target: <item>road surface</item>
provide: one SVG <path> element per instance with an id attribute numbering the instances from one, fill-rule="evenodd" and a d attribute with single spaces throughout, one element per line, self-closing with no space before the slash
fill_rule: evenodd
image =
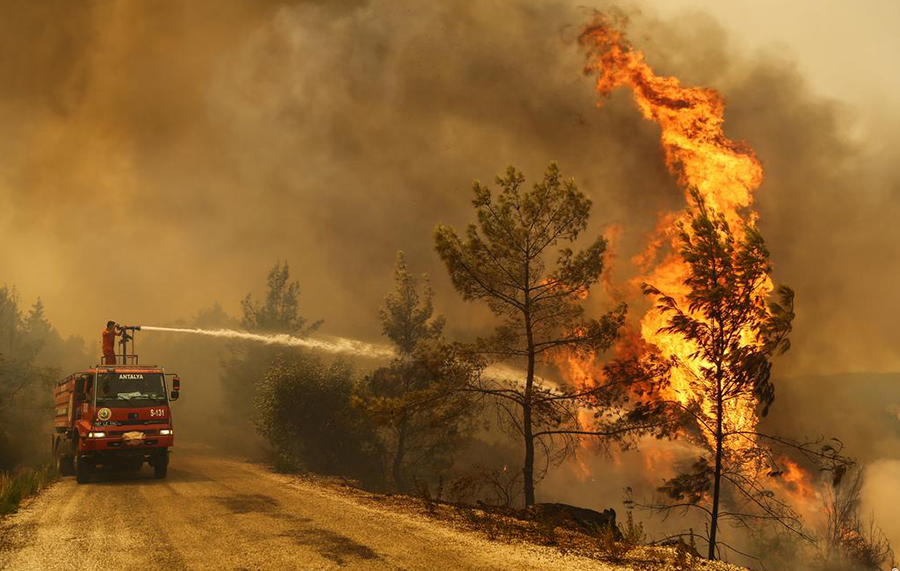
<path id="1" fill-rule="evenodd" d="M 108 475 L 90 484 L 78 485 L 73 478 L 63 478 L 0 523 L 0 569 L 15 571 L 224 570 L 449 570 L 609 570 L 605 564 L 572 556 L 564 556 L 551 549 L 494 543 L 415 513 L 402 513 L 377 506 L 331 488 L 268 471 L 265 467 L 182 447 L 173 453 L 167 480 L 154 480 L 147 466 L 138 474 Z"/>

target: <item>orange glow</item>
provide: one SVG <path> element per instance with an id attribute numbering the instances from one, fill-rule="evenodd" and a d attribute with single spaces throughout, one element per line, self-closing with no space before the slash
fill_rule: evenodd
<path id="1" fill-rule="evenodd" d="M 793 461 L 785 457 L 781 457 L 776 460 L 782 470 L 781 474 L 772 481 L 773 488 L 786 498 L 792 505 L 796 507 L 805 521 L 815 526 L 822 525 L 825 515 L 822 509 L 825 500 L 821 489 L 813 484 L 814 479 L 809 472 Z"/>
<path id="2" fill-rule="evenodd" d="M 699 87 L 683 87 L 677 78 L 657 76 L 645 61 L 643 53 L 632 48 L 621 31 L 601 20 L 587 29 L 581 38 L 582 45 L 588 49 L 590 57 L 586 70 L 596 76 L 596 91 L 605 96 L 617 87 L 626 86 L 632 90 L 635 102 L 645 118 L 658 123 L 661 128 L 661 140 L 668 168 L 674 173 L 684 188 L 696 187 L 715 211 L 725 214 L 731 222 L 739 222 L 738 209 L 752 205 L 752 191 L 759 186 L 763 178 L 762 168 L 753 151 L 747 144 L 728 139 L 721 128 L 724 121 L 724 99 L 717 90 Z"/>
<path id="3" fill-rule="evenodd" d="M 753 192 L 763 181 L 762 168 L 752 149 L 744 143 L 731 140 L 723 133 L 724 99 L 718 91 L 708 88 L 683 86 L 677 78 L 657 76 L 646 62 L 643 53 L 634 49 L 625 38 L 623 32 L 603 17 L 584 30 L 580 40 L 588 55 L 585 71 L 596 77 L 596 91 L 604 97 L 616 88 L 628 87 L 643 117 L 659 125 L 661 142 L 667 166 L 689 197 L 689 190 L 695 187 L 712 211 L 723 215 L 733 230 L 739 233 L 744 223 L 755 221 L 756 215 L 752 210 Z M 687 288 L 683 283 L 690 269 L 678 254 L 678 223 L 688 221 L 685 212 L 662 212 L 643 252 L 631 260 L 640 272 L 632 284 L 650 283 L 676 300 L 681 307 L 687 307 Z M 691 381 L 700 377 L 704 361 L 692 357 L 696 346 L 677 335 L 658 331 L 668 324 L 668 317 L 652 307 L 640 320 L 639 333 L 645 343 L 655 346 L 665 359 L 675 358 L 683 365 L 674 369 L 666 398 L 685 404 L 698 401 L 709 418 L 715 417 L 714 403 Z M 753 400 L 731 400 L 725 404 L 726 430 L 753 431 L 758 422 Z M 569 357 L 570 374 L 574 379 L 589 380 L 596 376 L 584 371 L 594 365 Z M 751 443 L 744 439 L 732 439 L 727 445 L 732 451 L 748 447 Z M 757 343 L 758 332 L 747 330 L 741 339 L 745 344 Z M 774 287 L 767 281 L 760 292 L 764 298 Z"/>
<path id="4" fill-rule="evenodd" d="M 626 295 L 623 285 L 615 280 L 615 270 L 617 259 L 617 250 L 620 238 L 624 230 L 623 226 L 619 224 L 612 224 L 604 230 L 604 237 L 607 242 L 607 246 L 604 256 L 604 270 L 601 276 L 601 283 L 608 298 L 615 301 L 620 301 L 625 299 Z M 585 290 L 585 294 L 582 299 L 586 298 L 589 290 Z"/>
<path id="5" fill-rule="evenodd" d="M 649 446 L 644 449 L 641 456 L 647 473 L 669 477 L 674 473 L 674 464 L 676 460 L 676 455 L 674 450 L 659 447 Z"/>
<path id="6" fill-rule="evenodd" d="M 593 472 L 581 456 L 575 453 L 574 459 L 575 461 L 572 465 L 576 478 L 581 482 L 586 482 Z"/>
<path id="7" fill-rule="evenodd" d="M 813 488 L 810 483 L 810 477 L 799 465 L 786 457 L 783 457 L 778 460 L 784 469 L 780 476 L 783 487 L 790 493 L 806 501 L 816 500 L 819 495 Z"/>

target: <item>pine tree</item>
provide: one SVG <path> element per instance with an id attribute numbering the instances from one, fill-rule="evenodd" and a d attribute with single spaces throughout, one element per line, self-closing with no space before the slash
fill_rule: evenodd
<path id="1" fill-rule="evenodd" d="M 526 506 L 535 503 L 535 442 L 548 449 L 554 436 L 564 434 L 558 429 L 563 413 L 569 413 L 577 396 L 553 391 L 536 379 L 535 368 L 539 360 L 554 351 L 566 350 L 602 353 L 612 344 L 624 320 L 625 306 L 621 305 L 598 319 L 586 319 L 581 301 L 602 274 L 606 242 L 601 236 L 595 239 L 582 251 L 576 253 L 569 247 L 587 227 L 592 202 L 578 188 L 574 180 L 563 180 L 558 166 L 552 162 L 541 180 L 529 191 L 523 190 L 524 176 L 512 166 L 496 182 L 500 190 L 495 196 L 487 186 L 476 181 L 473 186 L 477 224 L 470 224 L 462 237 L 448 226 L 440 225 L 435 230 L 435 247 L 447 268 L 453 283 L 464 299 L 483 301 L 501 321 L 490 338 L 480 339 L 474 349 L 491 361 L 525 361 L 525 378 L 504 383 L 487 383 L 472 388 L 495 398 L 513 430 L 521 436 L 524 448 L 524 495 Z"/>

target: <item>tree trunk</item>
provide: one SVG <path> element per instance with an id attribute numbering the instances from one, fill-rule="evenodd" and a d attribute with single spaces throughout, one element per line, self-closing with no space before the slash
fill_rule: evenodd
<path id="1" fill-rule="evenodd" d="M 524 474 L 524 501 L 527 508 L 535 503 L 534 480 L 534 442 L 532 432 L 531 406 L 530 403 L 523 406 L 523 420 L 525 447 Z"/>
<path id="2" fill-rule="evenodd" d="M 524 476 L 524 502 L 526 507 L 534 505 L 535 501 L 534 476 L 534 441 L 532 425 L 532 394 L 534 378 L 535 359 L 534 341 L 530 316 L 526 311 L 525 320 L 528 349 L 528 357 L 525 392 L 523 406 L 523 430 L 525 449 L 525 456 L 523 472 Z"/>
<path id="3" fill-rule="evenodd" d="M 716 542 L 719 508 L 720 488 L 722 465 L 723 439 L 723 420 L 724 412 L 723 408 L 722 387 L 721 375 L 718 375 L 717 410 L 716 447 L 716 451 L 714 473 L 714 483 L 711 518 L 710 525 L 710 535 L 708 559 L 713 560 L 716 558 Z"/>
<path id="4" fill-rule="evenodd" d="M 405 453 L 405 442 L 407 435 L 407 419 L 405 413 L 398 426 L 398 435 L 397 446 L 392 465 L 392 474 L 397 492 L 405 494 L 406 488 L 402 472 L 402 463 Z"/>

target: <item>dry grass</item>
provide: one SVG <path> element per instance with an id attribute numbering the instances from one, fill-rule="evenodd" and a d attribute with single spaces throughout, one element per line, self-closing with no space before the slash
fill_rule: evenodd
<path id="1" fill-rule="evenodd" d="M 626 561 L 627 556 L 633 549 L 646 543 L 647 537 L 642 524 L 634 521 L 632 513 L 628 511 L 626 517 L 626 522 L 618 524 L 618 532 L 610 527 L 605 527 L 599 530 L 596 537 L 598 549 L 611 561 L 616 562 Z"/>
<path id="2" fill-rule="evenodd" d="M 530 521 L 514 517 L 517 510 L 503 506 L 474 506 L 438 500 L 435 489 L 425 493 L 421 489 L 417 490 L 418 497 L 397 494 L 389 495 L 375 493 L 340 485 L 336 481 L 313 476 L 307 476 L 302 479 L 327 487 L 355 501 L 402 513 L 417 514 L 459 529 L 473 532 L 489 540 L 510 544 L 534 545 L 553 548 L 561 553 L 593 559 L 625 571 L 748 571 L 744 568 L 719 561 L 709 561 L 693 554 L 689 544 L 671 546 L 643 545 L 648 540 L 641 524 L 625 515 L 625 521 L 619 524 L 617 533 L 610 530 L 605 537 L 603 527 L 592 533 L 572 529 L 553 521 Z"/>
<path id="3" fill-rule="evenodd" d="M 47 464 L 38 469 L 22 468 L 10 473 L 0 473 L 0 515 L 5 515 L 16 511 L 22 500 L 36 494 L 58 478 L 58 473 L 54 465 Z"/>

